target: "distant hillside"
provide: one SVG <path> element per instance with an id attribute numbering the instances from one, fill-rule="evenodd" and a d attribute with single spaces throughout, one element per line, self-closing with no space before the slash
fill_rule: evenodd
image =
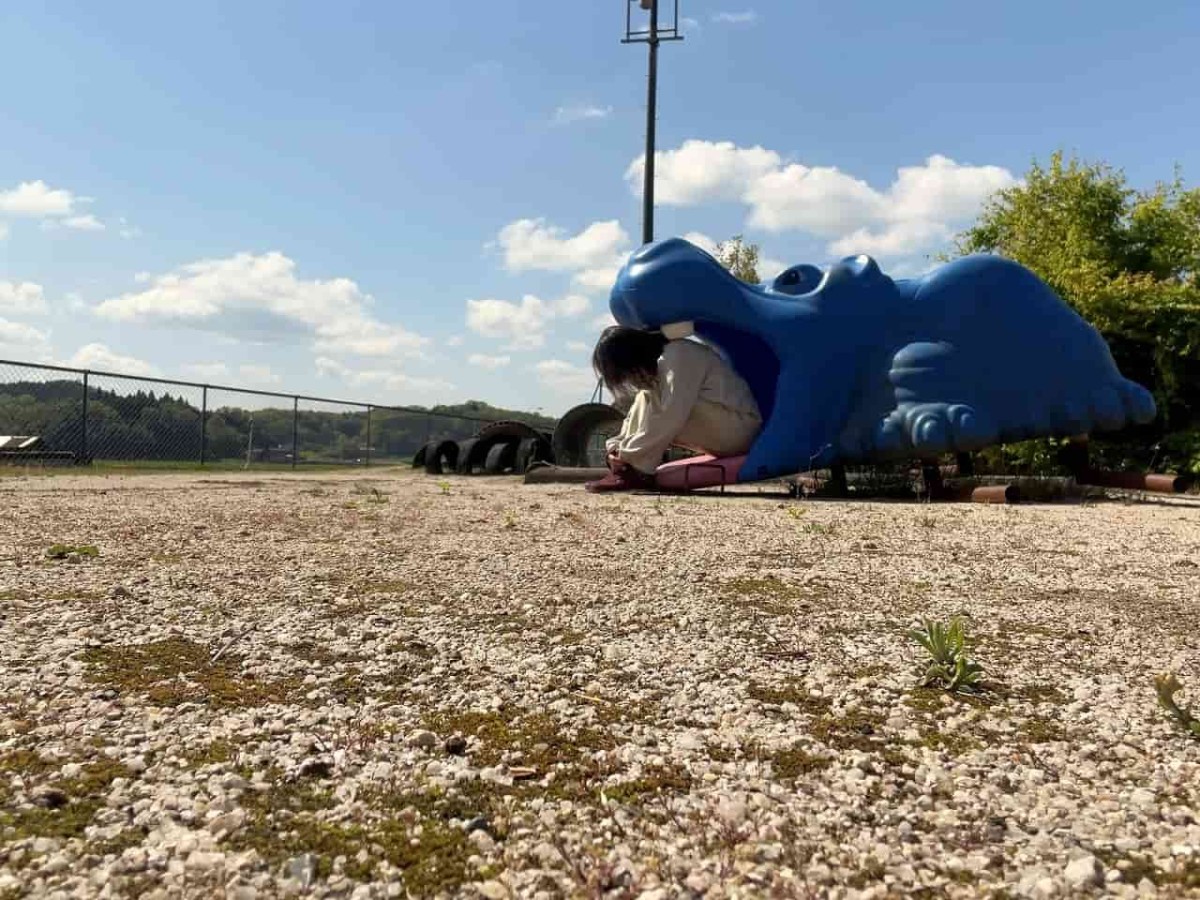
<path id="1" fill-rule="evenodd" d="M 207 460 L 236 459 L 282 450 L 290 452 L 293 439 L 292 402 L 280 397 L 277 407 L 251 410 L 219 403 L 224 392 L 212 391 L 203 435 L 199 408 L 188 400 L 172 395 L 169 390 L 122 393 L 89 387 L 87 417 L 87 451 L 96 458 L 166 460 L 199 459 L 202 441 Z M 534 413 L 498 408 L 480 401 L 401 411 L 374 408 L 368 421 L 366 410 L 332 411 L 305 409 L 303 400 L 295 425 L 301 460 L 355 461 L 366 457 L 369 426 L 370 456 L 378 460 L 410 458 L 426 441 L 437 439 L 461 440 L 476 433 L 481 425 L 473 419 L 523 421 L 542 431 L 552 431 L 554 419 Z M 0 434 L 41 435 L 48 449 L 81 451 L 84 445 L 80 382 L 67 380 L 0 384 Z"/>

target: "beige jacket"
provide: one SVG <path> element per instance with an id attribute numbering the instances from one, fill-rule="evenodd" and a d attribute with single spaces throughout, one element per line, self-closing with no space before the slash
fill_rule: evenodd
<path id="1" fill-rule="evenodd" d="M 696 340 L 680 339 L 668 342 L 659 360 L 657 389 L 632 409 L 620 434 L 606 442 L 608 451 L 617 449 L 621 458 L 646 465 L 674 442 L 714 452 L 740 452 L 761 424 L 761 415 L 749 386 L 713 348 Z"/>

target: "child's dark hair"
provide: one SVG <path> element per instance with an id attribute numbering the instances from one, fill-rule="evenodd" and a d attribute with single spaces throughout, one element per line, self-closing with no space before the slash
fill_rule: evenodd
<path id="1" fill-rule="evenodd" d="M 606 328 L 601 335 L 594 349 L 592 363 L 595 371 L 613 395 L 622 395 L 634 390 L 655 388 L 657 381 L 657 363 L 668 341 L 662 333 L 641 330 L 619 325 L 613 325 Z"/>

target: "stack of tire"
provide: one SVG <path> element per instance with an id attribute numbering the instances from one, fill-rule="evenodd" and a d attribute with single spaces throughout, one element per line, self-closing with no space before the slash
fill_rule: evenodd
<path id="1" fill-rule="evenodd" d="M 515 421 L 501 421 L 487 424 L 472 438 L 460 441 L 445 440 L 431 441 L 418 451 L 412 462 L 413 468 L 423 468 L 430 474 L 494 475 L 523 474 L 532 467 L 543 464 L 577 467 L 603 464 L 603 459 L 595 460 L 597 444 L 602 446 L 602 436 L 616 432 L 623 415 L 615 408 L 606 404 L 588 403 L 569 410 L 557 423 L 553 434 L 538 431 L 526 423 Z"/>

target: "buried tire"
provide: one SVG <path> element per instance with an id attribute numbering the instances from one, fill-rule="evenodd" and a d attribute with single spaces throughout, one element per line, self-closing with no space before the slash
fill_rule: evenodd
<path id="1" fill-rule="evenodd" d="M 484 473 L 490 475 L 500 475 L 515 468 L 519 442 L 515 439 L 501 439 L 489 448 L 483 467 Z"/>
<path id="2" fill-rule="evenodd" d="M 454 471 L 458 460 L 459 449 L 457 444 L 452 441 L 445 440 L 441 441 L 431 441 L 423 448 L 424 458 L 424 465 L 426 473 L 436 475 Z"/>
<path id="3" fill-rule="evenodd" d="M 552 437 L 552 454 L 556 465 L 566 467 L 604 467 L 604 455 L 603 440 L 618 433 L 624 417 L 619 410 L 608 404 L 588 403 L 571 408 L 559 419 Z"/>
<path id="4" fill-rule="evenodd" d="M 456 473 L 462 475 L 467 475 L 472 474 L 472 452 L 477 442 L 475 438 L 471 438 L 458 442 L 457 447 L 458 454 L 455 469 Z"/>
<path id="5" fill-rule="evenodd" d="M 473 439 L 469 448 L 465 440 L 459 452 L 466 455 L 460 457 L 460 471 L 464 474 L 474 474 L 478 471 L 486 469 L 489 453 L 497 444 L 516 443 L 523 438 L 535 438 L 539 436 L 537 430 L 531 426 L 519 421 L 505 420 L 491 423 L 483 427 Z"/>

